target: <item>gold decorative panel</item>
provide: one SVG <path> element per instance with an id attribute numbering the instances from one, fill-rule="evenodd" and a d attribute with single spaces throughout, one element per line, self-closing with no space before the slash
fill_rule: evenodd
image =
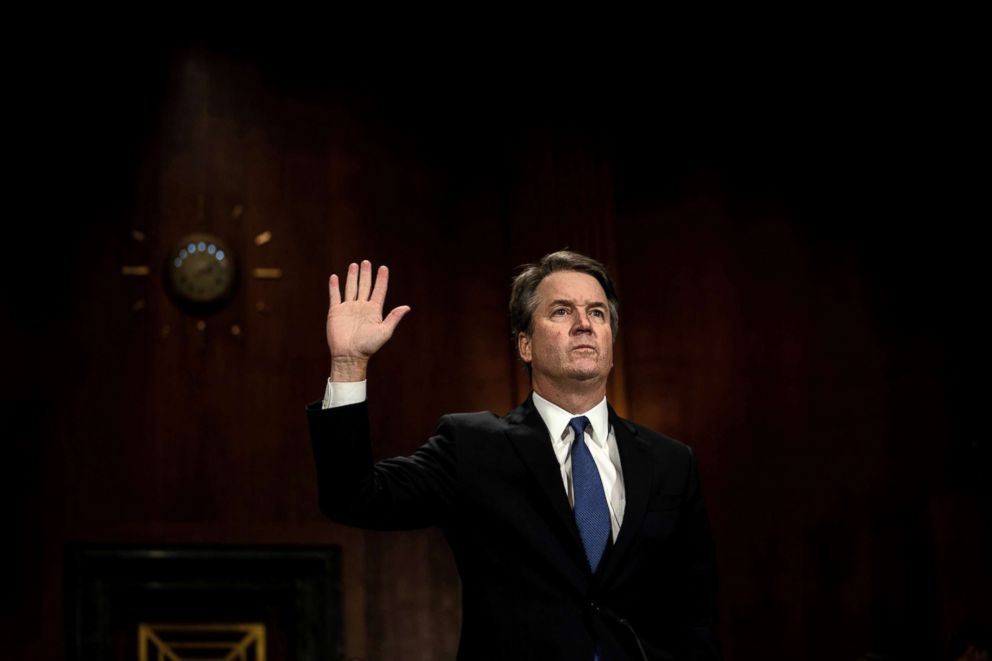
<path id="1" fill-rule="evenodd" d="M 199 661 L 209 660 L 226 661 L 265 661 L 265 625 L 258 623 L 178 624 L 154 624 L 140 623 L 138 630 L 139 661 L 183 661 L 195 659 Z"/>

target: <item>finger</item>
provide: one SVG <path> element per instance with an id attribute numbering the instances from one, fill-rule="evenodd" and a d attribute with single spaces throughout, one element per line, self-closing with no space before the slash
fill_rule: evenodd
<path id="1" fill-rule="evenodd" d="M 360 269 L 358 295 L 358 300 L 365 301 L 369 300 L 369 294 L 371 289 L 372 271 L 371 263 L 367 260 L 363 260 L 361 263 Z"/>
<path id="2" fill-rule="evenodd" d="M 359 269 L 357 263 L 352 263 L 349 265 L 345 287 L 345 295 L 344 299 L 346 302 L 355 300 L 356 298 L 358 286 L 358 273 Z"/>
<path id="3" fill-rule="evenodd" d="M 375 285 L 371 295 L 371 301 L 378 304 L 382 308 L 388 287 L 389 271 L 385 264 L 379 267 L 375 282 Z"/>
<path id="4" fill-rule="evenodd" d="M 411 309 L 410 307 L 404 305 L 393 309 L 382 322 L 386 329 L 389 336 L 391 337 L 396 327 L 400 321 Z"/>
<path id="5" fill-rule="evenodd" d="M 332 307 L 341 303 L 341 298 L 339 284 L 337 275 L 332 274 L 329 279 L 328 287 L 329 289 L 329 299 L 331 308 Z"/>

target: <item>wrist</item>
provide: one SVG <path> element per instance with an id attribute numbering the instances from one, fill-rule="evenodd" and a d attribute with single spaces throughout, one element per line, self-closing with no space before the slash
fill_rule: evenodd
<path id="1" fill-rule="evenodd" d="M 341 357 L 339 358 L 332 358 L 331 365 L 330 378 L 332 382 L 356 382 L 366 380 L 368 359 L 364 358 Z"/>

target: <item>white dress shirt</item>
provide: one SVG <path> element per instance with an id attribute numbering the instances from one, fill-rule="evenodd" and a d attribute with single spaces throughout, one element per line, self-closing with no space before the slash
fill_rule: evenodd
<path id="1" fill-rule="evenodd" d="M 545 399 L 535 392 L 533 396 L 534 405 L 549 431 L 550 441 L 559 464 L 564 488 L 570 505 L 574 507 L 574 493 L 572 488 L 570 451 L 574 433 L 568 423 L 573 417 L 586 416 L 589 420 L 585 440 L 600 475 L 611 517 L 612 536 L 615 541 L 623 519 L 625 504 L 625 491 L 618 449 L 614 431 L 609 424 L 607 401 L 605 397 L 595 406 L 587 412 L 574 415 Z M 334 382 L 328 379 L 322 404 L 324 409 L 359 403 L 366 399 L 366 381 L 354 382 Z"/>
<path id="2" fill-rule="evenodd" d="M 605 397 L 589 411 L 574 415 L 533 392 L 534 405 L 549 431 L 551 443 L 559 464 L 563 483 L 570 504 L 574 509 L 574 491 L 572 485 L 571 460 L 571 448 L 575 433 L 569 425 L 571 418 L 585 416 L 589 419 L 584 441 L 591 453 L 601 479 L 610 513 L 612 534 L 615 541 L 622 523 L 625 506 L 625 492 L 619 454 L 614 431 L 609 424 L 607 401 Z"/>

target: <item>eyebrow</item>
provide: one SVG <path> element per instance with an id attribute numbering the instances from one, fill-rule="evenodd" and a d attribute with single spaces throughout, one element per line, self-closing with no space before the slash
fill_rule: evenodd
<path id="1" fill-rule="evenodd" d="M 549 307 L 560 305 L 565 305 L 573 307 L 577 304 L 572 300 L 566 299 L 556 299 L 548 303 Z M 598 307 L 606 308 L 607 304 L 603 302 L 596 301 L 583 306 L 587 308 Z"/>

